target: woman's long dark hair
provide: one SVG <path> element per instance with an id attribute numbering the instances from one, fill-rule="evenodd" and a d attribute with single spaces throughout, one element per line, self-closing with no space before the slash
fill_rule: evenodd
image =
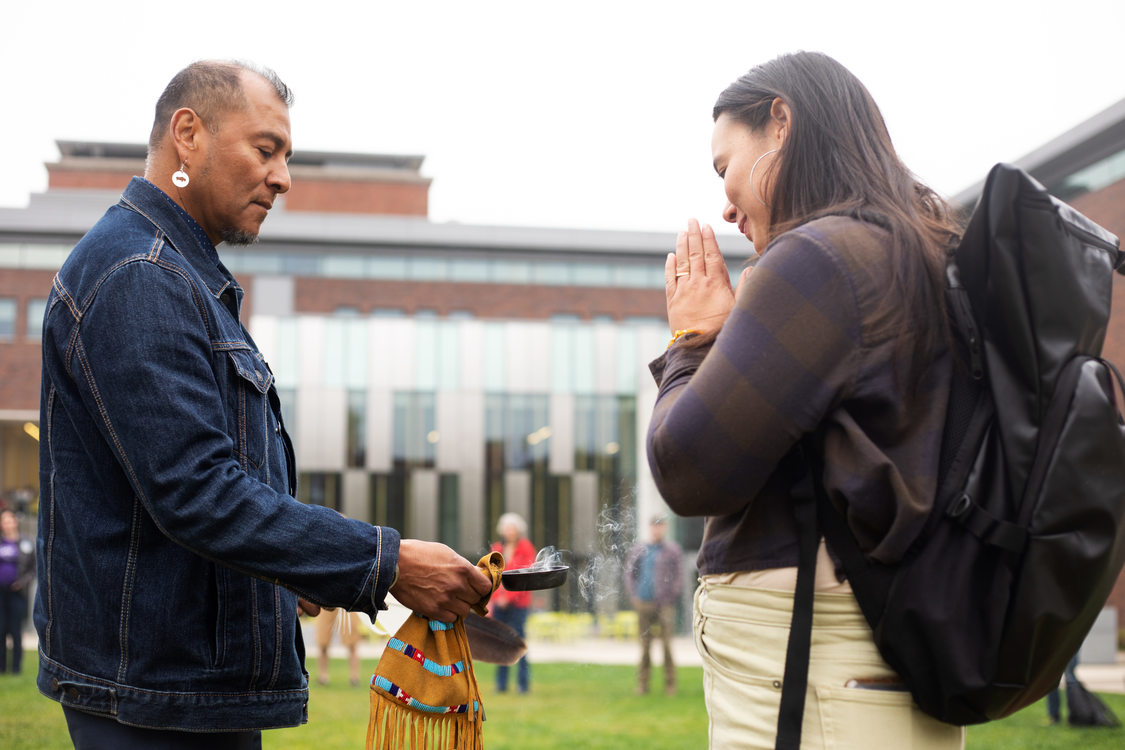
<path id="1" fill-rule="evenodd" d="M 721 93 L 713 109 L 715 120 L 723 113 L 759 133 L 770 120 L 773 101 L 779 98 L 789 106 L 790 120 L 785 140 L 768 169 L 772 184 L 769 240 L 813 219 L 830 213 L 875 216 L 892 233 L 892 275 L 899 294 L 888 295 L 887 303 L 911 299 L 899 340 L 914 339 L 913 354 L 934 352 L 946 336 L 945 316 L 934 313 L 944 309 L 943 284 L 946 251 L 961 229 L 947 202 L 916 179 L 897 156 L 880 111 L 864 85 L 852 73 L 828 55 L 802 52 L 783 55 L 750 70 Z"/>

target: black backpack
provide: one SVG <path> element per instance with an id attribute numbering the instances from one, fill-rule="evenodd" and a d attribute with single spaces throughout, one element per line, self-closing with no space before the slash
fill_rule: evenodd
<path id="1" fill-rule="evenodd" d="M 867 560 L 822 486 L 820 454 L 813 435 L 801 444 L 812 473 L 815 499 L 794 500 L 802 548 L 778 727 L 777 748 L 798 748 L 806 689 L 816 547 L 821 534 L 842 565 L 883 657 L 898 672 L 920 709 L 944 722 L 962 726 L 1002 718 L 1034 702 L 1054 688 L 1103 607 L 1125 561 L 1125 428 L 1116 399 L 1114 381 L 1125 391 L 1120 373 L 1100 355 L 1109 317 L 1113 270 L 1125 274 L 1125 258 L 1116 237 L 1057 199 L 1021 170 L 1001 163 L 992 169 L 961 241 L 948 258 L 946 298 L 956 363 L 945 426 L 937 497 L 926 526 L 899 565 L 887 566 Z"/>

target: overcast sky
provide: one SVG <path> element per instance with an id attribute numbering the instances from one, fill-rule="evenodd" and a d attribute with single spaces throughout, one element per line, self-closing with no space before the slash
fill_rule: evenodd
<path id="1" fill-rule="evenodd" d="M 799 48 L 827 52 L 851 69 L 872 90 L 906 165 L 939 192 L 950 196 L 982 178 L 992 163 L 1018 158 L 1125 97 L 1125 70 L 1121 55 L 1125 3 L 1115 0 L 830 1 L 614 0 L 431 2 L 412 0 L 348 2 L 137 2 L 59 3 L 16 0 L 2 12 L 0 152 L 0 206 L 21 206 L 47 186 L 44 163 L 58 159 L 55 139 L 141 143 L 147 139 L 155 100 L 169 79 L 189 61 L 210 57 L 245 59 L 274 68 L 296 93 L 291 114 L 295 149 L 424 155 L 423 173 L 431 178 L 430 219 L 440 222 L 675 231 L 691 216 L 719 225 L 723 191 L 710 166 L 711 104 L 725 86 L 755 64 Z"/>

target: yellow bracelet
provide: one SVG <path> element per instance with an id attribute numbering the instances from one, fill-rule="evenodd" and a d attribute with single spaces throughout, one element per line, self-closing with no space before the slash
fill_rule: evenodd
<path id="1" fill-rule="evenodd" d="M 690 334 L 699 334 L 700 331 L 693 329 L 684 329 L 675 331 L 673 336 L 668 345 L 669 348 L 681 338 Z"/>

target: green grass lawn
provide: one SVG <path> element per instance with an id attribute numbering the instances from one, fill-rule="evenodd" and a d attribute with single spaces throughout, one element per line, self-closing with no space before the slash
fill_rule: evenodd
<path id="1" fill-rule="evenodd" d="M 486 710 L 485 745 L 490 750 L 613 749 L 645 746 L 646 750 L 706 748 L 707 720 L 702 697 L 701 668 L 679 668 L 680 691 L 669 698 L 658 691 L 646 696 L 634 695 L 635 670 L 626 666 L 555 664 L 533 664 L 531 693 L 496 693 L 494 686 L 495 666 L 480 663 L 476 668 Z M 344 660 L 333 660 L 330 685 L 312 685 L 309 724 L 298 728 L 265 732 L 263 746 L 271 750 L 361 750 L 364 744 L 369 706 L 366 684 L 354 688 L 349 685 Z M 35 654 L 28 653 L 22 676 L 0 675 L 0 748 L 7 750 L 64 750 L 71 747 L 59 705 L 38 694 L 34 682 Z M 1047 727 L 1042 702 L 1000 722 L 969 728 L 967 747 L 971 750 L 1119 750 L 1125 746 L 1125 729 L 1078 729 L 1063 725 Z M 1101 694 L 1103 698 L 1119 717 L 1125 718 L 1125 694 Z M 374 661 L 363 661 L 361 673 L 367 680 L 375 666 Z"/>

